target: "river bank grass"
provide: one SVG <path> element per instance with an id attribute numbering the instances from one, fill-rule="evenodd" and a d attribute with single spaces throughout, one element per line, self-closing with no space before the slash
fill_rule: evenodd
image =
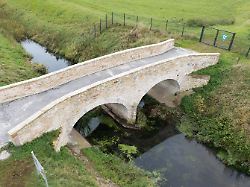
<path id="1" fill-rule="evenodd" d="M 52 143 L 59 133 L 57 132 L 48 133 L 37 139 L 20 147 L 16 147 L 12 145 L 9 145 L 5 148 L 12 154 L 11 157 L 6 160 L 0 162 L 0 186 L 16 186 L 20 187 L 25 186 L 44 186 L 44 182 L 42 178 L 38 176 L 31 155 L 31 151 L 33 151 L 41 163 L 45 170 L 49 185 L 50 186 L 80 186 L 84 187 L 89 186 L 98 186 L 96 177 L 88 171 L 84 162 L 73 155 L 67 147 L 63 147 L 59 153 L 54 152 Z M 142 170 L 132 165 L 113 155 L 106 155 L 96 148 L 91 148 L 83 151 L 83 153 L 90 157 L 91 161 L 93 161 L 94 168 L 104 176 L 104 177 L 121 186 L 129 186 L 128 183 L 132 186 L 155 186 L 154 177 L 151 173 Z"/>
<path id="2" fill-rule="evenodd" d="M 17 82 L 23 80 L 29 79 L 40 75 L 42 74 L 38 72 L 39 68 L 38 69 L 36 65 L 30 63 L 28 55 L 25 52 L 19 44 L 10 36 L 8 36 L 1 32 L 1 27 L 0 30 L 0 86 L 1 86 Z"/>
<path id="3" fill-rule="evenodd" d="M 93 162 L 96 170 L 104 177 L 114 182 L 120 186 L 129 187 L 144 187 L 146 186 L 151 187 L 156 186 L 156 183 L 159 176 L 154 176 L 151 172 L 145 173 L 145 171 L 140 169 L 139 168 L 134 166 L 133 163 L 126 163 L 123 161 L 118 157 L 112 154 L 108 154 L 101 151 L 96 147 L 91 147 L 93 148 L 82 149 L 83 153 Z"/>
<path id="4" fill-rule="evenodd" d="M 197 74 L 201 74 L 210 75 L 211 77 L 209 84 L 201 88 L 195 89 L 195 93 L 190 96 L 185 97 L 182 101 L 181 108 L 183 112 L 183 115 L 180 120 L 180 130 L 188 136 L 196 139 L 201 142 L 206 144 L 216 149 L 217 155 L 223 162 L 244 172 L 250 175 L 250 125 L 249 127 L 250 113 L 250 61 L 242 56 L 226 52 L 221 50 L 221 57 L 219 63 L 216 65 L 197 72 Z M 195 44 L 191 41 L 180 41 L 181 46 L 191 48 L 198 51 L 204 52 L 208 51 L 212 52 L 216 49 L 199 44 Z"/>
<path id="5" fill-rule="evenodd" d="M 62 150 L 58 153 L 55 152 L 52 145 L 52 141 L 56 138 L 57 131 L 53 133 L 47 134 L 36 140 L 23 146 L 19 147 L 15 147 L 12 145 L 8 146 L 7 150 L 13 155 L 8 159 L 0 162 L 0 186 L 44 186 L 44 181 L 39 177 L 37 175 L 34 163 L 31 156 L 31 151 L 35 151 L 34 152 L 44 168 L 47 176 L 49 185 L 52 186 L 97 186 L 95 180 L 86 170 L 83 163 L 69 153 L 71 152 L 66 148 L 62 148 Z"/>

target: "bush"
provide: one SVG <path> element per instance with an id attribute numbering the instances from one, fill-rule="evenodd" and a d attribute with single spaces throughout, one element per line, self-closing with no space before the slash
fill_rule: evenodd
<path id="1" fill-rule="evenodd" d="M 33 63 L 32 65 L 34 70 L 35 71 L 42 75 L 49 73 L 48 72 L 47 68 L 42 64 Z"/>
<path id="2" fill-rule="evenodd" d="M 194 18 L 196 19 L 190 19 L 187 21 L 187 25 L 191 27 L 197 27 L 206 26 L 221 25 L 231 25 L 235 23 L 235 19 L 233 18 L 229 19 L 225 19 L 211 20 L 206 20 L 198 18 Z"/>

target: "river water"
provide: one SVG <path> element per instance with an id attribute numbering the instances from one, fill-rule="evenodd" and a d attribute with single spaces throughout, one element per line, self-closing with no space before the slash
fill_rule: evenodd
<path id="1" fill-rule="evenodd" d="M 206 147 L 200 144 L 193 140 L 189 140 L 182 134 L 178 134 L 171 137 L 162 142 L 143 154 L 135 160 L 135 164 L 140 167 L 147 170 L 152 171 L 159 171 L 167 180 L 160 181 L 160 186 L 183 187 L 250 187 L 250 178 L 232 169 L 227 167 L 215 157 L 213 151 Z"/>
<path id="2" fill-rule="evenodd" d="M 48 73 L 62 69 L 71 65 L 71 63 L 65 59 L 56 57 L 55 55 L 48 52 L 45 47 L 43 47 L 37 43 L 31 40 L 25 40 L 21 42 L 22 47 L 24 48 L 26 52 L 32 56 L 32 62 L 35 63 L 42 64 L 47 67 Z"/>
<path id="3" fill-rule="evenodd" d="M 213 151 L 203 145 L 196 142 L 196 141 L 187 139 L 183 134 L 176 134 L 161 142 L 160 144 L 154 146 L 149 150 L 138 157 L 134 161 L 137 166 L 150 171 L 158 171 L 164 179 L 159 182 L 159 186 L 180 187 L 250 187 L 250 177 L 249 177 L 226 166 L 217 159 Z M 29 40 L 21 41 L 21 44 L 28 54 L 32 55 L 32 62 L 42 64 L 46 66 L 49 72 L 57 71 L 72 64 L 70 62 L 62 58 L 58 58 L 54 55 L 48 52 L 44 47 L 33 41 Z M 89 128 L 84 132 L 85 134 L 96 129 L 100 122 L 97 117 L 89 121 Z M 142 107 L 145 105 L 141 103 Z"/>

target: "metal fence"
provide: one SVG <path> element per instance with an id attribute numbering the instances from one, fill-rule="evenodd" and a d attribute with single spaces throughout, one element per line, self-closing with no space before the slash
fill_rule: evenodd
<path id="1" fill-rule="evenodd" d="M 237 37 L 237 34 L 233 32 L 228 31 L 215 28 L 211 27 L 207 27 L 203 26 L 201 30 L 200 39 L 199 41 L 205 44 L 213 46 L 219 48 L 240 53 L 248 57 L 250 52 L 250 47 L 249 41 L 248 39 L 244 40 L 243 38 L 239 37 Z"/>
<path id="2" fill-rule="evenodd" d="M 250 38 L 246 39 L 239 36 L 238 37 L 236 33 L 211 27 L 203 26 L 201 28 L 201 33 L 197 27 L 190 26 L 182 19 L 173 18 L 169 19 L 164 19 L 160 20 L 160 19 L 151 18 L 123 13 L 117 13 L 111 12 L 100 18 L 99 23 L 94 24 L 90 31 L 91 36 L 96 37 L 101 34 L 105 30 L 113 26 L 124 26 L 141 27 L 146 28 L 150 30 L 156 30 L 164 32 L 168 34 L 172 34 L 172 37 L 189 37 L 194 38 L 205 44 L 213 46 L 219 48 L 239 53 L 244 55 L 249 58 L 250 54 Z"/>
<path id="3" fill-rule="evenodd" d="M 204 43 L 208 45 L 209 45 L 230 51 L 232 48 L 236 33 L 233 33 L 228 31 L 222 30 L 215 28 L 211 27 L 207 27 L 203 26 L 202 29 L 200 37 L 200 42 Z"/>
<path id="4" fill-rule="evenodd" d="M 93 28 L 90 29 L 90 31 L 91 35 L 96 37 L 100 34 L 106 29 L 116 25 L 117 26 L 126 26 L 139 27 L 146 28 L 150 30 L 157 30 L 166 32 L 169 34 L 175 34 L 179 36 L 184 36 L 187 32 L 187 28 L 186 24 L 183 19 L 175 19 L 177 18 L 166 19 L 158 20 L 160 19 L 149 18 L 141 16 L 132 15 L 123 13 L 123 14 L 116 13 L 112 12 L 112 13 L 107 14 L 101 18 L 100 19 L 98 23 L 93 24 Z"/>

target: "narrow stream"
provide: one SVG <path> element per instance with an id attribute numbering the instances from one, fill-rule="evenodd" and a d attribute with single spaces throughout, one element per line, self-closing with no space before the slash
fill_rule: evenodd
<path id="1" fill-rule="evenodd" d="M 22 47 L 24 48 L 26 52 L 32 56 L 32 62 L 35 63 L 42 64 L 47 67 L 48 73 L 62 69 L 67 67 L 71 65 L 72 64 L 68 61 L 62 58 L 59 58 L 52 54 L 47 51 L 45 47 L 43 47 L 39 44 L 31 40 L 28 40 L 28 39 L 21 42 Z"/>
<path id="2" fill-rule="evenodd" d="M 152 145 L 150 149 L 135 159 L 135 164 L 140 167 L 150 171 L 159 171 L 160 173 L 166 180 L 163 179 L 159 184 L 160 186 L 179 187 L 250 187 L 250 177 L 249 177 L 226 166 L 218 160 L 212 151 L 203 145 L 193 140 L 189 140 L 182 134 L 170 129 L 173 128 L 169 125 L 160 130 L 159 134 L 163 134 L 171 132 L 172 134 L 161 141 L 161 143 Z M 24 40 L 21 44 L 28 54 L 32 55 L 32 62 L 42 64 L 46 66 L 49 73 L 66 67 L 71 65 L 70 62 L 62 58 L 58 59 L 52 54 L 47 52 L 46 48 L 45 48 L 33 41 L 29 40 Z M 101 136 L 102 132 L 110 131 L 110 133 L 114 135 L 113 128 L 101 128 L 101 116 L 95 116 L 88 121 L 88 127 L 81 132 L 81 134 L 93 136 L 96 135 Z M 139 107 L 144 107 L 145 103 L 141 102 Z M 135 140 L 126 140 L 131 142 Z"/>

